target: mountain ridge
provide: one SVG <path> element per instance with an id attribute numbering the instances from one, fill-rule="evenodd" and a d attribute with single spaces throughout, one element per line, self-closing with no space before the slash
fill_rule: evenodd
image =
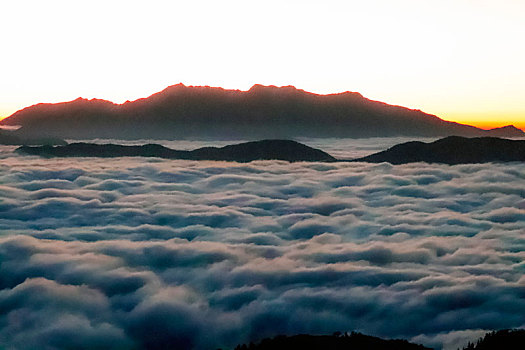
<path id="1" fill-rule="evenodd" d="M 374 163 L 387 162 L 393 164 L 403 164 L 416 162 L 437 163 L 449 164 L 450 165 L 476 163 L 499 162 L 525 161 L 525 140 L 514 140 L 492 137 L 484 137 L 468 138 L 457 136 L 451 136 L 427 143 L 418 141 L 412 141 L 396 145 L 386 150 L 353 160 L 354 161 L 370 162 Z"/>
<path id="2" fill-rule="evenodd" d="M 131 156 L 154 157 L 169 159 L 226 161 L 247 162 L 258 160 L 280 160 L 292 162 L 301 161 L 312 161 L 333 162 L 337 160 L 325 152 L 291 140 L 262 140 L 218 147 L 204 147 L 189 151 L 171 149 L 157 144 L 150 144 L 135 146 L 128 146 L 112 144 L 74 143 L 63 146 L 54 147 L 49 145 L 37 147 L 25 146 L 19 147 L 16 151 L 27 154 L 48 157 L 124 157 Z"/>
<path id="3" fill-rule="evenodd" d="M 489 130 L 484 130 L 468 125 L 445 121 L 436 116 L 418 110 L 367 99 L 359 93 L 350 91 L 324 95 L 312 93 L 290 86 L 279 87 L 256 84 L 246 91 L 234 90 L 205 86 L 187 86 L 177 83 L 147 97 L 118 104 L 106 100 L 78 98 L 72 101 L 53 104 L 37 104 L 20 110 L 0 121 L 0 125 L 21 125 L 15 133 L 29 137 L 41 136 L 77 139 L 104 138 L 140 139 L 182 139 L 202 137 L 233 139 L 246 138 L 250 139 L 312 137 L 356 137 L 420 136 L 433 137 L 452 135 L 516 137 L 525 136 L 524 132 L 511 126 Z"/>
<path id="4" fill-rule="evenodd" d="M 326 349 L 335 350 L 363 349 L 386 350 L 433 350 L 420 344 L 413 343 L 403 339 L 387 339 L 366 335 L 356 332 L 346 333 L 336 332 L 332 335 L 314 335 L 308 334 L 288 335 L 279 335 L 272 338 L 264 338 L 259 343 L 241 344 L 237 345 L 234 350 L 286 350 L 290 349 L 313 350 L 322 350 Z"/>
<path id="5" fill-rule="evenodd" d="M 440 163 L 453 165 L 475 163 L 525 161 L 525 140 L 511 140 L 491 137 L 469 138 L 451 136 L 431 142 L 412 141 L 396 145 L 384 151 L 372 154 L 368 156 L 351 160 L 337 159 L 324 151 L 290 140 L 268 140 L 254 141 L 220 147 L 204 147 L 189 151 L 172 149 L 156 144 L 129 146 L 113 144 L 74 143 L 63 146 L 20 146 L 17 151 L 27 154 L 48 157 L 124 157 L 131 156 L 154 157 L 169 159 L 204 160 L 247 162 L 258 160 L 282 160 L 291 162 L 300 161 L 337 162 L 369 162 L 373 163 L 386 162 L 393 164 L 403 164 L 415 162 Z"/>

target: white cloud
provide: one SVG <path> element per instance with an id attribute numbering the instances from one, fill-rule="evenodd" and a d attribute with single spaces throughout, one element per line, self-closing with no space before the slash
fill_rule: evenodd
<path id="1" fill-rule="evenodd" d="M 226 347 L 282 333 L 328 333 L 354 330 L 385 337 L 404 337 L 430 345 L 450 347 L 460 343 L 460 336 L 476 338 L 482 330 L 525 325 L 525 304 L 523 296 L 524 251 L 523 184 L 525 165 L 518 163 L 456 166 L 419 164 L 401 165 L 354 163 L 321 164 L 317 163 L 255 162 L 244 164 L 217 162 L 165 161 L 136 158 L 104 159 L 45 159 L 17 156 L 5 150 L 0 164 L 0 342 L 14 348 L 30 348 L 38 343 L 53 347 L 110 344 L 156 348 L 160 343 L 189 347 Z"/>

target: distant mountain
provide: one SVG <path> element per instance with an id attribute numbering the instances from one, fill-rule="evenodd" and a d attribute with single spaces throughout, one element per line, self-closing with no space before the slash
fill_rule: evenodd
<path id="1" fill-rule="evenodd" d="M 248 91 L 231 90 L 209 87 L 188 87 L 178 83 L 146 98 L 118 105 L 108 101 L 96 99 L 88 100 L 80 98 L 70 102 L 51 104 L 38 104 L 21 110 L 1 121 L 0 125 L 21 125 L 18 134 L 32 137 L 39 136 L 79 139 L 104 138 L 131 139 L 176 139 L 199 138 L 248 139 L 312 137 L 354 137 L 421 136 L 436 137 L 452 135 L 469 136 L 501 136 L 506 137 L 525 136 L 524 132 L 512 126 L 489 131 L 444 120 L 420 111 L 369 100 L 354 91 L 320 96 L 291 86 L 282 87 L 255 85 Z"/>
<path id="2" fill-rule="evenodd" d="M 183 151 L 175 150 L 154 144 L 139 146 L 129 146 L 109 144 L 74 143 L 64 146 L 33 146 L 22 146 L 16 150 L 26 154 L 48 157 L 119 157 L 132 156 L 155 157 L 171 159 L 204 160 L 212 160 L 246 162 L 257 160 L 283 160 L 292 162 L 297 161 L 336 161 L 333 157 L 322 151 L 294 141 L 284 140 L 264 140 L 262 141 L 250 142 L 227 146 L 219 148 L 213 147 L 200 148 L 192 151 Z"/>
<path id="3" fill-rule="evenodd" d="M 35 138 L 28 137 L 24 137 L 16 134 L 12 131 L 0 130 L 0 145 L 63 145 L 68 144 L 64 140 L 56 138 L 35 137 Z"/>
<path id="4" fill-rule="evenodd" d="M 525 134 L 522 130 L 510 125 L 507 126 L 501 127 L 488 130 L 489 132 L 489 136 L 494 137 L 498 137 L 502 138 L 509 137 L 524 137 L 525 135 Z"/>
<path id="5" fill-rule="evenodd" d="M 371 162 L 375 163 L 384 162 L 388 162 L 392 164 L 402 164 L 414 162 L 442 163 L 449 164 L 479 163 L 494 162 L 525 161 L 525 140 L 512 140 L 490 137 L 468 138 L 452 136 L 429 143 L 414 141 L 405 143 L 394 146 L 387 150 L 354 160 L 356 161 Z"/>
<path id="6" fill-rule="evenodd" d="M 384 350 L 431 350 L 429 348 L 403 340 L 386 340 L 353 332 L 349 334 L 343 334 L 337 333 L 331 336 L 327 335 L 304 335 L 286 336 L 282 335 L 277 337 L 264 339 L 259 344 L 239 345 L 234 350 L 288 350 L 292 349 L 303 350 L 359 350 L 363 349 Z"/>

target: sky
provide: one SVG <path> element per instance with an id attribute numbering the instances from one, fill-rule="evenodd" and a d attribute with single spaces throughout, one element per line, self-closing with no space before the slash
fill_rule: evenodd
<path id="1" fill-rule="evenodd" d="M 118 103 L 148 96 L 174 84 L 221 86 L 225 88 L 247 90 L 254 84 L 277 85 L 292 85 L 305 90 L 323 94 L 356 90 L 371 99 L 422 110 L 445 119 L 487 127 L 512 124 L 525 129 L 525 20 L 525 0 L 455 0 L 279 1 L 98 1 L 0 1 L 0 118 L 6 117 L 21 108 L 41 102 L 58 102 L 72 100 L 78 97 L 107 99 Z"/>

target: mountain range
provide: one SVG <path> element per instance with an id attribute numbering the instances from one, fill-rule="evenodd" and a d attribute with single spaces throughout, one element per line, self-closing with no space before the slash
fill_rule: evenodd
<path id="1" fill-rule="evenodd" d="M 0 125 L 17 125 L 21 127 L 14 134 L 26 138 L 56 137 L 70 139 L 186 139 L 191 138 L 246 139 L 315 137 L 347 137 L 351 138 L 370 137 L 411 136 L 437 137 L 453 135 L 466 136 L 525 137 L 524 131 L 511 126 L 489 130 L 483 130 L 472 126 L 446 121 L 421 111 L 370 100 L 355 92 L 320 95 L 304 91 L 291 86 L 282 87 L 255 85 L 247 91 L 230 90 L 205 86 L 195 87 L 178 84 L 169 87 L 148 97 L 119 104 L 99 99 L 90 100 L 79 98 L 73 101 L 53 104 L 41 103 L 20 110 L 0 122 Z"/>
<path id="2" fill-rule="evenodd" d="M 269 160 L 333 162 L 338 160 L 325 152 L 291 140 L 263 140 L 219 147 L 205 147 L 190 151 L 172 149 L 156 144 L 132 146 L 109 144 L 74 143 L 63 146 L 23 146 L 17 149 L 21 153 L 46 157 L 126 157 L 131 156 L 156 157 L 169 159 L 208 160 L 248 162 L 255 160 Z M 415 141 L 399 144 L 387 150 L 354 160 L 362 162 L 402 164 L 416 162 L 455 164 L 525 161 L 525 140 L 511 140 L 491 137 L 469 138 L 451 136 L 429 143 Z"/>

